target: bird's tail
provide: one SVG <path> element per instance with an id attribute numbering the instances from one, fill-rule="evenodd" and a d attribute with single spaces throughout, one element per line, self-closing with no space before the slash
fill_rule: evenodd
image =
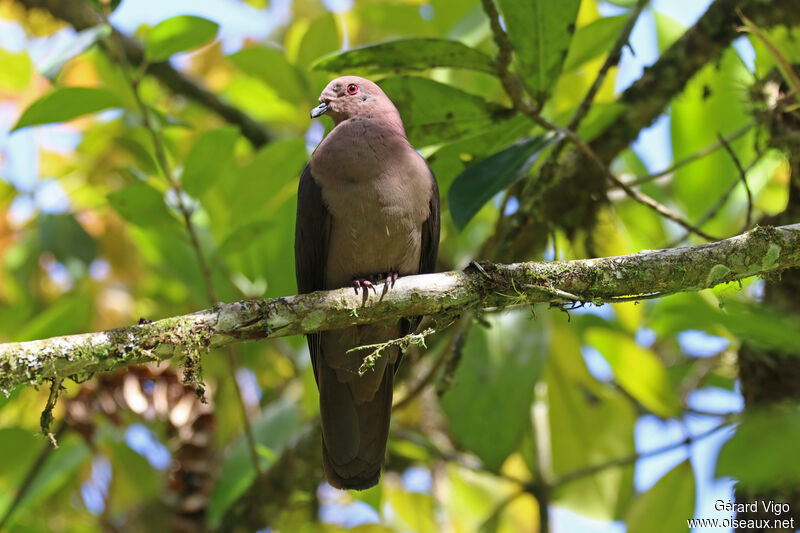
<path id="1" fill-rule="evenodd" d="M 323 466 L 329 483 L 336 488 L 363 490 L 377 484 L 385 458 L 392 403 L 394 365 L 390 364 L 379 369 L 383 374 L 380 384 L 371 399 L 359 398 L 361 385 L 358 380 L 343 382 L 338 379 L 336 370 L 323 363 L 318 365 L 318 378 L 323 436 Z"/>

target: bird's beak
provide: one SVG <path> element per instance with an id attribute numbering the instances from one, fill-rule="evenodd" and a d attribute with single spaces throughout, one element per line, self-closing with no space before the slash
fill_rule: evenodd
<path id="1" fill-rule="evenodd" d="M 329 107 L 327 102 L 323 102 L 316 107 L 311 110 L 310 114 L 311 118 L 316 118 L 326 113 Z"/>

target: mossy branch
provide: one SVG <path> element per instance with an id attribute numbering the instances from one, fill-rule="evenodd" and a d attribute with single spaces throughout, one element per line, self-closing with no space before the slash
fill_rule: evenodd
<path id="1" fill-rule="evenodd" d="M 403 317 L 453 315 L 471 309 L 505 308 L 536 303 L 592 302 L 597 303 L 649 298 L 684 291 L 694 291 L 753 276 L 800 266 L 800 223 L 779 227 L 760 227 L 736 237 L 697 246 L 644 252 L 624 256 L 556 262 L 534 262 L 510 264 L 480 263 L 465 270 L 400 278 L 392 289 L 373 295 L 357 294 L 350 288 L 263 300 L 245 300 L 216 306 L 195 313 L 107 331 L 0 345 L 0 389 L 5 390 L 23 383 L 36 383 L 89 373 L 109 371 L 120 366 L 163 360 L 188 353 L 199 353 L 234 342 L 307 333 Z"/>

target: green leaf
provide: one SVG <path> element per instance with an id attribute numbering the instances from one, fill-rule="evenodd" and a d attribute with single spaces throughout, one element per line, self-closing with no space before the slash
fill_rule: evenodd
<path id="1" fill-rule="evenodd" d="M 20 341 L 32 340 L 64 335 L 86 330 L 91 321 L 94 311 L 94 304 L 90 294 L 78 292 L 64 296 L 51 304 L 25 323 L 24 327 L 14 333 L 15 340 Z"/>
<path id="2" fill-rule="evenodd" d="M 482 98 L 465 92 L 452 86 L 444 84 L 425 78 L 409 76 L 385 78 L 379 84 L 384 91 L 397 107 L 402 117 L 409 140 L 417 148 L 453 140 L 481 131 L 501 120 L 513 115 L 514 111 L 486 101 Z"/>
<path id="3" fill-rule="evenodd" d="M 563 66 L 563 72 L 569 72 L 575 70 L 584 63 L 601 55 L 609 50 L 617 40 L 628 17 L 626 14 L 614 17 L 602 17 L 576 30 Z"/>
<path id="4" fill-rule="evenodd" d="M 84 115 L 121 106 L 120 101 L 115 94 L 105 89 L 81 87 L 65 87 L 53 89 L 34 102 L 25 110 L 12 131 L 28 126 L 66 121 Z"/>
<path id="5" fill-rule="evenodd" d="M 134 224 L 150 228 L 173 228 L 177 226 L 177 220 L 169 213 L 162 194 L 151 186 L 141 182 L 128 185 L 119 190 L 109 194 L 108 199 L 113 208 L 125 219 Z"/>
<path id="6" fill-rule="evenodd" d="M 721 448 L 717 465 L 717 475 L 727 475 L 739 481 L 738 486 L 753 490 L 766 490 L 782 487 L 797 487 L 800 482 L 800 462 L 786 459 L 799 456 L 800 450 L 800 412 L 796 406 L 750 412 L 745 414 L 733 438 Z"/>
<path id="7" fill-rule="evenodd" d="M 0 90 L 7 91 L 20 91 L 28 86 L 33 68 L 29 55 L 24 51 L 15 53 L 0 47 L 0 70 L 3 74 L 0 78 Z"/>
<path id="8" fill-rule="evenodd" d="M 633 502 L 628 511 L 626 519 L 628 533 L 668 533 L 687 530 L 687 519 L 694 517 L 695 495 L 695 481 L 692 466 L 689 460 L 685 460 L 670 471 L 649 490 Z"/>
<path id="9" fill-rule="evenodd" d="M 170 18 L 163 21 L 150 30 L 145 42 L 145 55 L 149 62 L 159 62 L 167 59 L 174 54 L 204 45 L 214 39 L 218 30 L 218 25 L 214 22 L 200 17 L 184 15 Z"/>
<path id="10" fill-rule="evenodd" d="M 328 13 L 316 19 L 310 24 L 301 41 L 298 49 L 296 63 L 299 66 L 309 68 L 314 61 L 318 58 L 331 53 L 340 49 L 341 45 L 341 39 L 336 19 L 332 13 Z"/>
<path id="11" fill-rule="evenodd" d="M 59 440 L 59 448 L 52 451 L 36 477 L 31 484 L 12 515 L 11 521 L 13 524 L 13 517 L 24 511 L 34 508 L 74 478 L 76 470 L 91 457 L 91 449 L 76 435 L 69 435 Z"/>
<path id="12" fill-rule="evenodd" d="M 182 177 L 182 185 L 185 191 L 195 197 L 201 196 L 220 176 L 224 168 L 232 164 L 235 144 L 239 136 L 238 128 L 231 126 L 226 126 L 221 128 L 204 132 L 194 143 L 185 161 Z"/>
<path id="13" fill-rule="evenodd" d="M 241 435 L 228 449 L 222 462 L 221 473 L 213 489 L 208 507 L 207 524 L 215 529 L 228 507 L 250 486 L 256 475 L 244 435 Z M 262 471 L 266 471 L 279 456 L 301 427 L 300 415 L 296 405 L 287 401 L 279 401 L 263 410 L 259 419 L 253 423 L 253 435 L 257 444 L 265 447 L 272 452 L 273 460 L 260 454 L 260 464 Z"/>
<path id="14" fill-rule="evenodd" d="M 387 485 L 388 501 L 395 515 L 395 519 L 398 523 L 397 531 L 413 531 L 417 533 L 438 533 L 440 529 L 435 518 L 435 506 L 432 495 L 405 491 L 395 486 Z"/>
<path id="15" fill-rule="evenodd" d="M 3 447 L 3 452 L 0 456 L 0 486 L 9 489 L 0 491 L 0 516 L 3 516 L 14 498 L 15 492 L 11 487 L 19 487 L 38 453 L 50 444 L 41 438 L 34 435 L 32 431 L 17 427 L 0 428 L 0 441 Z M 20 387 L 14 390 L 19 391 Z M 4 397 L 0 393 L 0 398 Z"/>
<path id="16" fill-rule="evenodd" d="M 245 73 L 262 81 L 274 90 L 281 99 L 298 104 L 306 105 L 314 99 L 310 93 L 303 75 L 296 66 L 289 62 L 283 50 L 274 47 L 264 46 L 251 46 L 242 49 L 229 57 L 236 66 Z"/>
<path id="17" fill-rule="evenodd" d="M 549 0 L 499 0 L 508 35 L 516 55 L 521 73 L 531 95 L 540 104 L 544 104 L 561 71 L 574 31 L 580 0 L 567 0 L 556 2 Z"/>
<path id="18" fill-rule="evenodd" d="M 635 453 L 633 435 L 636 413 L 633 405 L 623 393 L 599 383 L 589 374 L 580 352 L 580 345 L 572 328 L 554 321 L 553 341 L 546 373 L 548 413 L 553 472 L 558 476 L 630 455 Z M 620 468 L 606 469 L 594 474 L 559 486 L 554 493 L 554 502 L 586 516 L 604 520 L 617 519 L 627 503 L 633 490 L 633 465 Z"/>
<path id="19" fill-rule="evenodd" d="M 680 160 L 718 141 L 718 135 L 726 136 L 740 129 L 752 120 L 749 103 L 745 93 L 733 88 L 750 86 L 754 78 L 742 64 L 733 48 L 728 48 L 718 63 L 706 65 L 691 79 L 686 88 L 673 102 L 670 123 L 674 160 Z M 677 169 L 671 185 L 676 200 L 684 206 L 689 219 L 696 220 L 709 210 L 717 200 L 738 179 L 738 169 L 726 150 L 718 150 L 710 154 Z M 729 143 L 744 166 L 753 159 L 754 130 Z M 732 223 L 723 210 L 706 229 L 712 233 L 728 233 Z"/>
<path id="20" fill-rule="evenodd" d="M 585 333 L 586 340 L 601 352 L 612 368 L 616 382 L 648 410 L 664 418 L 680 415 L 681 409 L 676 392 L 671 385 L 666 368 L 663 363 L 653 351 L 640 346 L 628 335 L 607 329 L 597 328 L 590 328 Z"/>
<path id="21" fill-rule="evenodd" d="M 461 445 L 478 455 L 489 469 L 498 470 L 509 454 L 517 448 L 523 433 L 529 422 L 529 414 L 535 384 L 541 374 L 549 340 L 546 328 L 541 319 L 533 320 L 527 311 L 518 311 L 487 317 L 491 327 L 486 329 L 476 325 L 471 330 L 464 348 L 463 357 L 451 387 L 441 398 L 441 404 L 447 416 L 452 433 Z"/>
<path id="22" fill-rule="evenodd" d="M 77 260 L 88 266 L 95 259 L 97 252 L 97 246 L 94 240 L 78 222 L 72 214 L 41 214 L 37 219 L 42 249 L 51 252 L 57 261 L 66 264 L 73 260 Z"/>
<path id="23" fill-rule="evenodd" d="M 81 54 L 97 42 L 112 34 L 112 29 L 110 25 L 104 23 L 93 27 L 80 31 L 67 45 L 56 50 L 41 64 L 38 67 L 39 72 L 44 76 L 52 80 L 58 73 L 67 61 Z"/>
<path id="24" fill-rule="evenodd" d="M 409 38 L 396 40 L 360 47 L 322 58 L 313 65 L 311 69 L 339 72 L 351 69 L 364 68 L 379 72 L 390 70 L 402 71 L 421 70 L 437 67 L 448 67 L 475 70 L 494 74 L 496 69 L 491 57 L 458 41 L 445 39 L 423 38 Z"/>
<path id="25" fill-rule="evenodd" d="M 520 141 L 509 147 L 469 167 L 455 179 L 448 192 L 448 204 L 451 215 L 458 229 L 463 229 L 469 221 L 480 209 L 489 200 L 496 194 L 522 179 L 534 163 L 543 149 L 550 145 L 558 136 L 551 134 L 545 134 Z"/>

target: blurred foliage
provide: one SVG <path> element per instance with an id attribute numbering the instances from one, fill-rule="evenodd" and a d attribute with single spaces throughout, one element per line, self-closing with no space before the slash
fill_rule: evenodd
<path id="1" fill-rule="evenodd" d="M 516 198 L 502 199 L 509 187 L 534 173 L 552 138 L 512 109 L 494 70 L 497 51 L 479 1 L 356 0 L 346 12 L 330 13 L 316 0 L 295 0 L 291 16 L 261 41 L 221 47 L 217 22 L 193 16 L 174 17 L 137 30 L 148 62 L 170 61 L 194 80 L 263 123 L 278 140 L 257 148 L 207 108 L 108 56 L 98 43 L 110 37 L 106 24 L 69 36 L 71 45 L 54 51 L 64 26 L 39 9 L 28 12 L 12 1 L 0 1 L 0 20 L 23 35 L 22 49 L 0 48 L 0 149 L 0 340 L 19 341 L 113 327 L 207 308 L 208 291 L 178 206 L 188 205 L 220 299 L 290 295 L 296 292 L 292 259 L 297 178 L 329 120 L 309 125 L 308 112 L 329 78 L 344 72 L 375 78 L 400 109 L 411 142 L 426 155 L 443 191 L 441 269 L 464 268 L 494 230 L 500 208 L 514 211 Z M 627 521 L 630 531 L 678 531 L 694 511 L 695 475 L 689 462 L 681 463 L 643 494 L 634 494 L 633 462 L 614 463 L 636 453 L 633 432 L 639 414 L 681 420 L 691 391 L 735 387 L 731 356 L 743 340 L 798 356 L 797 318 L 776 316 L 758 304 L 761 281 L 750 282 L 741 290 L 731 287 L 570 314 L 543 308 L 486 315 L 467 329 L 442 331 L 430 340 L 429 357 L 409 356 L 396 387 L 401 398 L 430 371 L 434 384 L 396 413 L 387 471 L 380 486 L 359 495 L 301 488 L 287 492 L 270 524 L 283 531 L 539 531 L 541 480 L 551 481 L 549 505 L 598 519 Z M 35 464 L 42 464 L 6 524 L 9 531 L 86 531 L 127 526 L 133 531 L 153 530 L 147 519 L 178 507 L 174 474 L 196 466 L 186 446 L 210 451 L 213 484 L 189 503 L 214 527 L 257 477 L 244 438 L 237 392 L 222 353 L 204 355 L 204 376 L 212 399 L 213 429 L 190 427 L 182 417 L 196 399 L 157 375 L 117 373 L 114 382 L 65 383 L 68 401 L 100 388 L 80 426 L 74 416 L 57 449 L 41 455 L 47 444 L 36 432 L 47 389 L 19 388 L 0 398 L 0 520 Z M 798 60 L 799 27 L 764 30 L 771 46 L 752 34 L 756 71 L 751 73 L 734 47 L 699 72 L 669 108 L 672 157 L 678 162 L 749 126 L 730 144 L 747 171 L 756 218 L 784 210 L 790 176 L 785 156 L 767 146 L 767 131 L 751 117 L 762 96 L 750 92 L 755 80 Z M 595 0 L 561 2 L 500 0 L 498 4 L 515 53 L 513 66 L 548 119 L 566 125 L 627 20 L 627 13 L 602 18 Z M 317 415 L 317 394 L 303 338 L 238 345 L 239 378 L 262 470 L 299 468 L 278 459 Z M 796 454 L 799 418 L 789 406 L 783 412 L 749 415 L 720 457 L 718 471 L 755 488 L 799 481 L 782 459 Z M 612 195 L 589 239 L 555 230 L 549 244 L 559 260 L 585 257 L 588 249 L 607 256 L 663 247 L 684 235 L 653 212 L 621 195 Z M 731 155 L 719 149 L 641 187 L 646 193 L 697 221 L 740 179 Z M 578 133 L 593 139 L 625 108 L 615 100 L 613 68 Z M 742 186 L 702 227 L 714 235 L 733 235 L 743 228 L 747 203 Z M 728 348 L 701 360 L 686 353 L 678 335 L 691 328 L 731 341 Z M 612 170 L 625 181 L 654 172 L 629 148 L 612 163 Z M 675 20 L 654 13 L 661 52 L 685 31 Z M 140 115 L 131 79 L 165 151 L 166 170 Z M 611 375 L 600 380 L 581 355 L 594 348 L 606 360 Z M 147 447 L 133 445 L 129 433 L 139 423 L 150 430 Z M 166 448 L 170 466 L 157 466 L 146 453 Z M 168 169 L 183 186 L 178 194 L 162 176 Z M 408 481 L 410 465 L 424 473 L 422 484 Z M 323 475 L 314 463 L 315 477 L 297 487 L 317 486 Z M 161 404 L 161 386 L 181 393 Z M 380 521 L 352 527 L 348 515 Z M 253 9 L 268 9 L 270 1 L 250 0 Z M 98 9 L 116 9 L 118 2 L 97 2 Z M 56 420 L 65 418 L 64 401 L 55 408 Z M 611 3 L 628 10 L 635 2 L 618 0 Z"/>

